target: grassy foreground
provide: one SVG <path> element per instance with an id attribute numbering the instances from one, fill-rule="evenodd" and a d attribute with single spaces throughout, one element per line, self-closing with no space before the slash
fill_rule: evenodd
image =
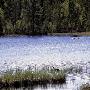
<path id="1" fill-rule="evenodd" d="M 26 71 L 21 71 L 13 73 L 6 73 L 0 76 L 0 88 L 11 87 L 17 87 L 15 88 L 20 87 L 27 87 L 31 85 L 44 84 L 52 83 L 52 84 L 56 83 L 54 84 L 59 83 L 61 83 L 59 84 L 65 83 L 66 79 L 66 76 L 63 70 L 55 71 L 56 70 L 44 71 L 45 70 L 37 71 L 32 71 L 24 70 Z"/>

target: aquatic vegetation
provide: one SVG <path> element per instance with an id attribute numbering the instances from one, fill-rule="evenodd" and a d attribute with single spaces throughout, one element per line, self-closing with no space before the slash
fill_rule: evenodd
<path id="1" fill-rule="evenodd" d="M 51 84 L 56 83 L 60 83 L 61 84 L 66 82 L 66 75 L 63 70 L 55 71 L 56 70 L 51 70 L 47 71 L 41 70 L 37 71 L 39 70 L 36 71 L 26 70 L 23 71 L 22 70 L 12 73 L 11 74 L 9 70 L 9 73 L 8 70 L 6 74 L 5 72 L 0 78 L 0 86 L 1 88 L 6 87 L 21 87 L 25 86 L 26 87 L 27 86 L 40 84 L 44 84 L 53 83 Z"/>

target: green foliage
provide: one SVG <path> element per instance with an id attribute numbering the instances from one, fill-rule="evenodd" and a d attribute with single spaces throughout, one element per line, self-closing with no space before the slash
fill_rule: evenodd
<path id="1" fill-rule="evenodd" d="M 7 71 L 6 73 L 1 76 L 0 77 L 1 82 L 6 83 L 6 81 L 9 85 L 14 83 L 16 81 L 22 82 L 26 80 L 33 82 L 34 81 L 35 82 L 39 81 L 37 82 L 43 81 L 43 83 L 46 81 L 51 82 L 51 83 L 56 80 L 57 81 L 60 83 L 63 83 L 61 82 L 65 83 L 66 79 L 66 75 L 64 71 L 62 70 L 57 71 L 53 70 L 51 70 L 47 71 L 49 70 L 45 71 L 46 70 L 34 71 L 27 70 L 23 71 L 18 71 L 14 73 L 12 71 L 11 69 L 11 71 Z"/>
<path id="2" fill-rule="evenodd" d="M 0 17 L 3 18 L 4 16 L 4 12 L 2 8 L 0 8 Z"/>
<path id="3" fill-rule="evenodd" d="M 44 34 L 45 32 L 49 33 L 58 32 L 68 32 L 75 31 L 73 32 L 81 31 L 81 32 L 86 30 L 87 26 L 87 7 L 86 0 L 1 0 L 0 3 L 0 13 L 1 25 L 5 31 L 2 33 L 7 34 L 40 34 Z M 61 29 L 63 28 L 64 30 Z"/>
<path id="4" fill-rule="evenodd" d="M 6 25 L 5 29 L 7 30 L 5 30 L 6 32 L 4 33 L 9 34 L 14 34 L 14 27 L 9 19 L 7 22 L 6 20 Z"/>

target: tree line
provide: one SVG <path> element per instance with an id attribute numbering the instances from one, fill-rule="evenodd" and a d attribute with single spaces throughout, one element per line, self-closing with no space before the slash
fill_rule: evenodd
<path id="1" fill-rule="evenodd" d="M 66 32 L 64 33 L 71 32 L 82 32 L 87 30 L 87 0 L 0 0 L 0 34 L 17 34 L 36 35 L 40 34 L 55 33 L 59 33 Z"/>

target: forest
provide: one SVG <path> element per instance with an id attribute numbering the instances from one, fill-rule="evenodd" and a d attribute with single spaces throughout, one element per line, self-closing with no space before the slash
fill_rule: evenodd
<path id="1" fill-rule="evenodd" d="M 83 32 L 87 31 L 87 12 L 88 14 L 87 7 L 88 9 L 87 2 L 88 4 L 87 0 L 0 0 L 0 35 L 21 34 L 20 35 L 24 34 L 27 35 L 47 35 L 47 33 L 64 33 L 79 32 Z"/>

